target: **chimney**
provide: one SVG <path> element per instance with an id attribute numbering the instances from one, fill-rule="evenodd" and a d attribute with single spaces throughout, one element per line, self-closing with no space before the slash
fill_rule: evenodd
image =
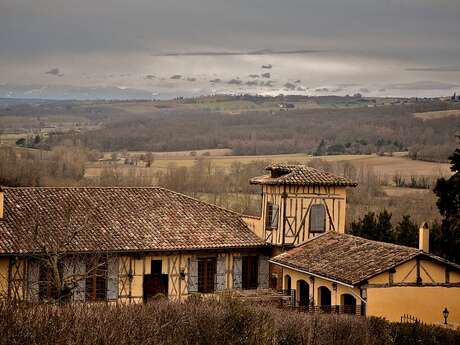
<path id="1" fill-rule="evenodd" d="M 3 220 L 4 216 L 4 192 L 1 186 L 0 187 L 0 220 Z"/>
<path id="2" fill-rule="evenodd" d="M 425 222 L 423 222 L 420 227 L 419 230 L 419 249 L 427 253 L 429 252 L 429 228 L 427 223 Z"/>

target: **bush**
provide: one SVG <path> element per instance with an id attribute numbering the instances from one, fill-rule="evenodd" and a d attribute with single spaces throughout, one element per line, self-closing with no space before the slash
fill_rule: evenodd
<path id="1" fill-rule="evenodd" d="M 247 345 L 297 345 L 301 344 L 316 345 L 355 345 L 444 344 L 448 345 L 460 343 L 460 332 L 447 330 L 437 327 L 414 325 L 390 324 L 382 319 L 357 317 L 341 315 L 309 314 L 260 305 L 250 305 L 231 298 L 225 298 L 220 300 L 194 296 L 184 303 L 161 300 L 142 305 L 125 305 L 91 304 L 69 305 L 60 307 L 49 305 L 18 305 L 0 304 L 0 344 L 11 345 L 19 344 L 78 345 L 95 344 L 106 345 L 137 344 L 180 345 Z"/>

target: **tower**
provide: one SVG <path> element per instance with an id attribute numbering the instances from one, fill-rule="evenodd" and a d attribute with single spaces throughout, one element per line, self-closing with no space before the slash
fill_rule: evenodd
<path id="1" fill-rule="evenodd" d="M 259 185 L 262 189 L 262 208 L 260 217 L 244 219 L 256 234 L 274 247 L 285 248 L 299 245 L 311 238 L 327 231 L 345 232 L 346 192 L 347 187 L 355 187 L 357 184 L 345 178 L 302 165 L 292 165 L 274 164 L 265 168 L 270 174 L 252 178 L 249 183 Z"/>

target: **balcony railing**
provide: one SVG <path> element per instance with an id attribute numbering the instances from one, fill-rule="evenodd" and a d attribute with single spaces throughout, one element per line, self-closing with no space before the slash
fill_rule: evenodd
<path id="1" fill-rule="evenodd" d="M 313 313 L 326 313 L 339 314 L 358 315 L 362 316 L 365 315 L 365 305 L 314 305 L 306 301 L 304 303 L 300 303 L 296 298 L 296 290 L 284 290 L 280 291 L 283 295 L 291 297 L 284 301 L 283 307 L 296 310 L 300 312 Z"/>

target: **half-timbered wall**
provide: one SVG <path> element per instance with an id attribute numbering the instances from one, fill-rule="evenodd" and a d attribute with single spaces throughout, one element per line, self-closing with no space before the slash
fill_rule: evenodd
<path id="1" fill-rule="evenodd" d="M 250 225 L 254 232 L 260 236 L 269 243 L 276 245 L 298 245 L 318 234 L 310 231 L 310 212 L 313 205 L 323 205 L 325 210 L 325 231 L 335 231 L 341 233 L 345 233 L 346 189 L 343 187 L 305 186 L 278 186 L 262 185 L 262 213 L 258 225 L 254 220 L 249 218 L 244 220 Z M 278 221 L 276 228 L 267 227 L 267 205 L 270 204 L 276 205 Z"/>
<path id="2" fill-rule="evenodd" d="M 426 323 L 442 324 L 444 320 L 441 312 L 446 308 L 450 311 L 449 324 L 460 327 L 460 274 L 455 271 L 450 271 L 447 265 L 424 259 L 413 259 L 396 267 L 395 269 L 384 272 L 368 280 L 368 284 L 362 287 L 366 291 L 368 310 L 368 316 L 375 316 L 384 317 L 390 321 L 399 321 L 402 314 L 409 314 Z"/>

